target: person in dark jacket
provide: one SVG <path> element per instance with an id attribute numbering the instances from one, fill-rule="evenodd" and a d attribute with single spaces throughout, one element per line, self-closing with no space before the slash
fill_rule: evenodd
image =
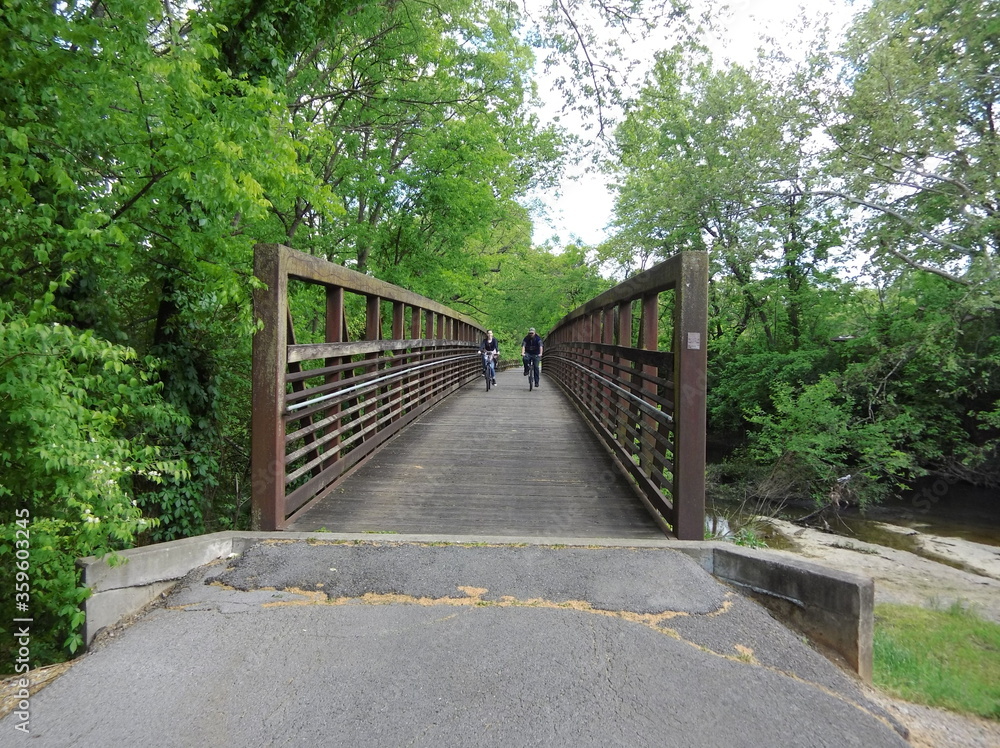
<path id="1" fill-rule="evenodd" d="M 522 360 L 524 364 L 524 376 L 533 376 L 535 388 L 539 386 L 540 366 L 540 361 L 543 350 L 543 342 L 540 336 L 538 336 L 534 327 L 529 329 L 529 333 L 522 341 Z"/>

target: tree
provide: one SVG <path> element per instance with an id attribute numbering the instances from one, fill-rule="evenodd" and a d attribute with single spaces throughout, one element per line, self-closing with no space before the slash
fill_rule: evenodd
<path id="1" fill-rule="evenodd" d="M 516 36 L 517 19 L 506 4 L 452 0 L 442 5 L 403 2 L 360 9 L 346 16 L 335 34 L 302 51 L 291 64 L 287 88 L 294 137 L 299 144 L 301 164 L 316 186 L 311 192 L 285 195 L 293 201 L 274 200 L 285 242 L 390 279 L 409 274 L 427 274 L 461 261 L 465 243 L 513 214 L 507 207 L 543 178 L 562 158 L 559 134 L 552 128 L 541 129 L 527 110 L 533 96 L 530 81 L 532 53 Z"/>
<path id="2" fill-rule="evenodd" d="M 831 340 L 845 324 L 853 331 L 865 308 L 831 262 L 846 234 L 845 218 L 827 198 L 816 193 L 826 177 L 820 169 L 823 139 L 818 135 L 822 77 L 827 63 L 821 51 L 797 63 L 774 54 L 750 69 L 733 64 L 718 70 L 707 56 L 680 49 L 659 55 L 647 85 L 616 132 L 617 160 L 611 167 L 619 175 L 616 224 L 621 229 L 604 251 L 629 271 L 634 246 L 643 258 L 662 258 L 687 249 L 708 249 L 713 260 L 710 299 L 710 433 L 742 446 L 755 468 L 757 490 L 769 495 L 780 484 L 780 494 L 825 500 L 838 479 L 854 471 L 853 493 L 861 501 L 874 500 L 893 481 L 913 473 L 914 455 L 900 449 L 909 437 L 912 411 L 864 408 L 860 382 L 849 384 L 843 368 L 850 364 Z"/>
<path id="3" fill-rule="evenodd" d="M 10 582 L 0 593 L 0 605 L 7 614 L 0 626 L 0 661 L 5 672 L 14 672 L 16 640 L 9 629 L 11 618 L 32 618 L 32 664 L 59 661 L 83 644 L 78 630 L 84 619 L 80 604 L 89 592 L 80 582 L 76 558 L 109 553 L 129 547 L 156 522 L 142 516 L 135 491 L 135 478 L 154 483 L 185 478 L 184 462 L 168 459 L 133 424 L 144 423 L 151 428 L 185 428 L 184 415 L 162 405 L 153 359 L 140 359 L 133 350 L 108 342 L 91 333 L 58 322 L 61 316 L 53 307 L 56 283 L 50 289 L 26 314 L 16 313 L 11 302 L 0 302 L 0 540 L 0 564 L 10 571 Z"/>
<path id="4" fill-rule="evenodd" d="M 913 436 L 913 446 L 928 470 L 977 482 L 994 482 L 998 473 L 997 368 L 1000 345 L 997 256 L 1000 249 L 1000 153 L 995 106 L 1000 84 L 1000 15 L 993 4 L 974 0 L 938 0 L 918 3 L 907 0 L 878 0 L 856 19 L 843 50 L 845 67 L 835 104 L 837 118 L 829 130 L 836 144 L 830 158 L 833 180 L 827 193 L 856 208 L 858 250 L 869 252 L 886 282 L 888 298 L 912 298 L 912 315 L 919 321 L 880 356 L 894 365 L 883 374 L 885 396 L 930 419 Z M 897 330 L 902 322 L 875 314 L 872 331 Z"/>
<path id="5" fill-rule="evenodd" d="M 38 593 L 39 627 L 36 640 L 40 658 L 57 658 L 78 646 L 79 600 L 84 596 L 74 558 L 129 546 L 140 539 L 202 532 L 208 490 L 220 479 L 218 457 L 224 450 L 219 414 L 220 386 L 228 362 L 248 353 L 251 322 L 247 280 L 254 237 L 240 232 L 246 224 L 266 217 L 268 204 L 262 195 L 296 169 L 293 145 L 283 134 L 280 104 L 267 80 L 252 83 L 217 71 L 213 28 L 194 15 L 180 19 L 157 1 L 50 4 L 13 0 L 0 8 L 0 215 L 3 368 L 8 388 L 0 416 L 6 448 L 0 460 L 3 492 L 15 497 L 16 507 L 5 498 L 1 520 L 4 537 L 13 537 L 15 508 L 28 508 L 32 519 L 33 587 Z"/>
<path id="6" fill-rule="evenodd" d="M 568 313 L 613 285 L 612 281 L 601 277 L 597 263 L 587 259 L 591 248 L 571 245 L 556 255 L 544 248 L 524 247 L 513 256 L 505 255 L 493 272 L 486 276 L 475 290 L 482 296 L 479 303 L 486 313 L 481 318 L 495 330 L 505 357 L 519 358 L 520 342 L 532 326 L 543 335 Z"/>
<path id="7" fill-rule="evenodd" d="M 544 50 L 541 61 L 545 70 L 551 74 L 555 71 L 554 87 L 564 100 L 563 112 L 573 112 L 584 130 L 594 130 L 596 138 L 603 139 L 612 131 L 617 115 L 635 83 L 632 76 L 645 66 L 646 41 L 654 35 L 661 40 L 673 33 L 678 40 L 688 39 L 692 32 L 688 4 L 675 0 L 538 0 L 523 3 L 530 26 L 530 38 L 534 45 Z"/>
<path id="8" fill-rule="evenodd" d="M 638 255 L 641 269 L 648 261 L 690 249 L 711 250 L 713 261 L 713 303 L 720 313 L 713 318 L 715 336 L 736 344 L 753 326 L 771 351 L 800 348 L 808 331 L 803 320 L 808 305 L 815 302 L 811 280 L 829 281 L 826 271 L 830 249 L 840 244 L 840 218 L 809 192 L 816 179 L 813 127 L 808 98 L 812 70 L 797 71 L 786 80 L 766 79 L 760 71 L 734 66 L 716 72 L 710 58 L 693 50 L 678 49 L 659 55 L 648 82 L 616 134 L 616 161 L 607 167 L 618 176 L 615 225 L 619 230 L 602 252 L 629 274 Z"/>
<path id="9" fill-rule="evenodd" d="M 877 0 L 856 20 L 843 51 L 845 65 L 842 94 L 836 99 L 838 118 L 830 130 L 837 147 L 833 155 L 839 180 L 829 192 L 859 208 L 868 220 L 862 243 L 887 269 L 903 265 L 940 276 L 955 283 L 976 288 L 995 306 L 1000 246 L 1000 150 L 996 104 L 1000 90 L 1000 15 L 995 4 L 981 0 Z"/>

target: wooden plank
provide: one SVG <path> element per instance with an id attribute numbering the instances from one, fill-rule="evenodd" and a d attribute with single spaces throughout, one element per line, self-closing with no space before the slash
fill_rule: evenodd
<path id="1" fill-rule="evenodd" d="M 331 494 L 292 519 L 286 529 L 298 531 L 379 532 L 445 534 L 655 538 L 664 536 L 609 455 L 559 388 L 543 377 L 541 388 L 529 393 L 520 368 L 497 374 L 498 386 L 488 393 L 481 378 L 470 383 L 422 416 L 336 485 Z"/>
<path id="2" fill-rule="evenodd" d="M 683 270 L 691 255 L 707 255 L 703 252 L 691 251 L 677 254 L 638 274 L 633 276 L 575 309 L 558 322 L 556 327 L 560 327 L 575 319 L 606 307 L 619 304 L 643 297 L 650 293 L 674 287 L 682 277 Z"/>
<path id="3" fill-rule="evenodd" d="M 343 266 L 332 263 L 320 258 L 280 245 L 257 244 L 262 252 L 279 253 L 290 277 L 306 281 L 341 287 L 350 292 L 368 296 L 376 296 L 389 300 L 398 301 L 449 316 L 454 315 L 478 329 L 482 329 L 476 320 L 456 312 L 441 304 L 425 297 Z"/>

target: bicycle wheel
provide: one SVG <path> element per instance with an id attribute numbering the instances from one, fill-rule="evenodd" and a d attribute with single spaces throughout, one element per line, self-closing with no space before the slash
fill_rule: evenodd
<path id="1" fill-rule="evenodd" d="M 534 382 L 534 374 L 533 367 L 529 366 L 528 380 L 529 388 L 529 392 L 533 390 Z"/>
<path id="2" fill-rule="evenodd" d="M 491 372 L 488 366 L 485 369 L 486 391 L 488 392 L 491 390 L 492 382 Z"/>

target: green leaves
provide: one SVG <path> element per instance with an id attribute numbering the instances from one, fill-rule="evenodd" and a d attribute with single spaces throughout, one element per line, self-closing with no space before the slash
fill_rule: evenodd
<path id="1" fill-rule="evenodd" d="M 133 351 L 60 323 L 49 293 L 26 314 L 17 313 L 9 302 L 0 304 L 0 432 L 4 435 L 0 458 L 0 533 L 0 557 L 12 551 L 18 516 L 29 516 L 32 613 L 38 623 L 39 660 L 61 659 L 60 650 L 74 651 L 80 644 L 81 613 L 78 606 L 88 590 L 80 585 L 74 559 L 129 547 L 156 522 L 143 517 L 135 499 L 137 480 L 155 480 L 161 475 L 180 477 L 186 473 L 182 462 L 162 459 L 157 448 L 144 444 L 144 434 L 128 432 L 151 411 L 157 413 L 153 420 L 181 422 L 177 414 L 165 409 L 159 399 L 159 384 L 139 363 Z M 11 609 L 13 588 L 0 591 L 4 610 Z"/>
<path id="2" fill-rule="evenodd" d="M 772 393 L 773 413 L 759 411 L 749 416 L 749 422 L 760 429 L 749 447 L 749 455 L 765 464 L 772 464 L 786 482 L 782 489 L 786 495 L 810 496 L 820 506 L 829 502 L 831 489 L 840 481 L 849 482 L 850 495 L 862 506 L 878 500 L 890 486 L 903 479 L 919 474 L 913 454 L 902 448 L 914 425 L 907 413 L 876 420 L 860 417 L 861 409 L 836 376 L 823 376 L 816 383 L 795 389 L 786 384 L 778 384 Z"/>
<path id="3" fill-rule="evenodd" d="M 601 248 L 602 257 L 625 275 L 686 248 L 711 250 L 709 432 L 722 443 L 739 445 L 763 469 L 788 478 L 781 490 L 825 501 L 838 478 L 852 473 L 851 490 L 863 502 L 925 470 L 990 483 L 1000 474 L 995 406 L 998 394 L 997 256 L 1000 161 L 992 102 L 996 100 L 996 12 L 985 2 L 877 0 L 855 21 L 840 55 L 846 64 L 838 81 L 827 74 L 838 69 L 820 33 L 806 54 L 794 60 L 772 44 L 755 65 L 718 67 L 698 48 L 680 47 L 659 54 L 644 87 L 615 133 L 616 157 L 605 166 L 616 179 L 616 235 Z"/>
<path id="4" fill-rule="evenodd" d="M 918 2 L 914 0 L 878 0 L 855 22 L 844 49 L 846 91 L 837 98 L 837 124 L 829 130 L 838 144 L 831 164 L 844 179 L 840 197 L 866 210 L 868 229 L 863 239 L 883 267 L 894 269 L 909 266 L 961 284 L 987 288 L 998 281 L 998 198 L 1000 194 L 1000 160 L 994 103 L 996 99 L 997 18 L 994 6 L 985 0 Z"/>
<path id="5" fill-rule="evenodd" d="M 516 212 L 511 208 L 561 155 L 558 135 L 550 130 L 539 131 L 527 112 L 532 55 L 515 34 L 509 5 L 451 0 L 435 7 L 410 2 L 360 8 L 343 18 L 328 40 L 305 48 L 293 64 L 286 84 L 292 126 L 302 167 L 313 179 L 302 179 L 302 190 L 279 197 L 275 207 L 285 241 L 405 285 L 428 283 L 426 278 L 462 265 L 467 246 L 484 241 L 500 223 Z"/>

